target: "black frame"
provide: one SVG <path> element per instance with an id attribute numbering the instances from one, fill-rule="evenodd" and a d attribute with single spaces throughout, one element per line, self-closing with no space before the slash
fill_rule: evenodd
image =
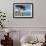
<path id="1" fill-rule="evenodd" d="M 13 3 L 13 18 L 33 18 L 33 3 Z M 32 17 L 14 17 L 14 4 L 32 4 Z"/>

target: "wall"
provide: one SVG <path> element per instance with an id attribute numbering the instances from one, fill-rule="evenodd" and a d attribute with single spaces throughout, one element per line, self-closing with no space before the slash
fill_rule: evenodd
<path id="1" fill-rule="evenodd" d="M 38 31 L 39 32 L 40 31 L 46 31 L 46 7 L 45 3 L 46 5 L 46 0 L 0 0 L 0 10 L 4 12 L 5 12 L 7 17 L 6 16 L 7 19 L 5 23 L 4 24 L 5 27 L 8 27 L 9 30 L 10 28 L 13 32 L 13 30 L 16 31 L 20 31 L 20 37 L 25 34 L 29 33 L 30 35 L 31 31 Z M 33 18 L 13 18 L 13 3 L 15 3 L 16 1 L 16 3 L 20 2 L 18 3 L 22 2 L 20 3 L 24 2 L 29 3 L 33 3 Z M 16 37 L 19 38 L 17 36 L 19 35 L 16 34 Z M 17 43 L 16 45 L 19 46 L 17 45 L 21 45 Z M 0 30 L 2 31 L 1 28 Z M 45 33 L 46 33 L 46 32 L 43 32 Z M 19 39 L 17 39 L 17 40 L 18 40 Z M 36 33 L 37 33 L 37 32 L 36 32 Z"/>
<path id="2" fill-rule="evenodd" d="M 20 0 L 0 0 L 0 10 L 4 12 L 6 12 L 7 20 L 7 22 L 5 22 L 5 26 L 8 27 L 46 27 L 46 7 L 45 3 L 46 5 L 46 0 L 22 0 L 24 1 Z M 13 3 L 15 3 L 15 2 L 17 3 L 20 2 L 18 3 L 23 2 L 28 2 L 33 3 L 33 17 L 35 18 L 13 18 Z"/>

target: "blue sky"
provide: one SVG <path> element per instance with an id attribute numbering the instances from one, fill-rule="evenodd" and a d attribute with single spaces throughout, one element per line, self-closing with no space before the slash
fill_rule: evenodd
<path id="1" fill-rule="evenodd" d="M 30 4 L 26 4 L 28 5 L 25 5 L 26 10 L 30 10 L 31 9 L 31 5 Z"/>
<path id="2" fill-rule="evenodd" d="M 25 8 L 24 12 L 31 12 L 33 10 L 31 9 L 32 5 L 30 4 L 25 4 L 25 6 L 24 4 Z M 16 6 L 16 10 L 20 7 L 17 8 Z"/>

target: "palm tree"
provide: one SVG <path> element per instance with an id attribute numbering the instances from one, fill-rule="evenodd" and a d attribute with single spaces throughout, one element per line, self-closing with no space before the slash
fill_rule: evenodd
<path id="1" fill-rule="evenodd" d="M 23 16 L 23 11 L 25 10 L 25 6 L 23 5 L 16 5 L 16 6 L 18 9 L 19 16 Z"/>

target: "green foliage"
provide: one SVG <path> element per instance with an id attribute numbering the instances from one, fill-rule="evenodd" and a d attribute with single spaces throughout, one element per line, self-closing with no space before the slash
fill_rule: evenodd
<path id="1" fill-rule="evenodd" d="M 3 29 L 3 22 L 6 20 L 6 16 L 4 12 L 0 12 L 0 25 Z"/>

